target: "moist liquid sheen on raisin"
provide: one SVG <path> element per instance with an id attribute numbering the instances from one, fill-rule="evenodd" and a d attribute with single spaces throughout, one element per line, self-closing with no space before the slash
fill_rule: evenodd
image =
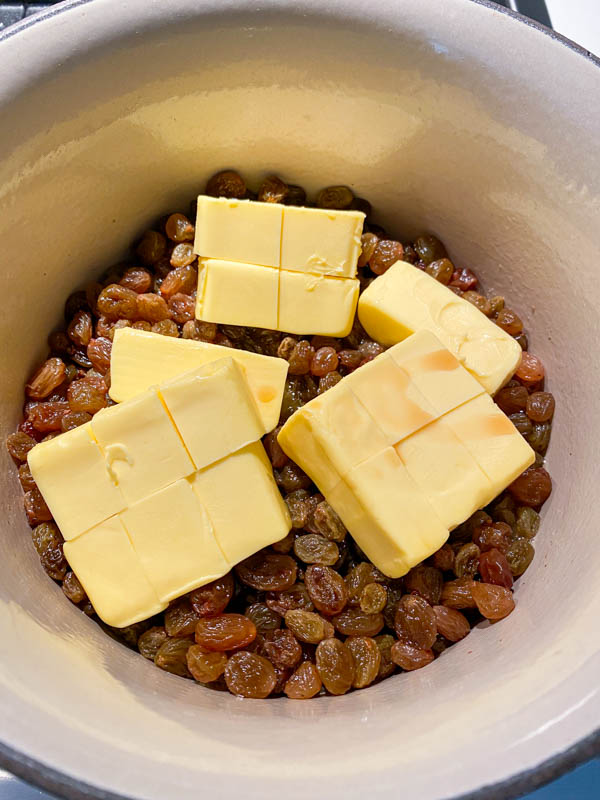
<path id="1" fill-rule="evenodd" d="M 464 297 L 520 343 L 524 353 L 513 377 L 493 398 L 536 452 L 536 463 L 517 478 L 495 501 L 451 532 L 448 543 L 401 579 L 389 579 L 369 562 L 311 480 L 283 452 L 277 442 L 277 428 L 263 438 L 275 478 L 292 518 L 292 530 L 284 539 L 241 562 L 229 574 L 174 601 L 164 613 L 125 629 L 106 629 L 109 634 L 163 670 L 206 687 L 248 698 L 284 697 L 303 700 L 364 689 L 400 672 L 424 668 L 484 619 L 499 621 L 514 611 L 514 585 L 535 556 L 534 541 L 540 526 L 540 511 L 553 486 L 544 464 L 552 427 L 556 399 L 546 389 L 544 363 L 529 350 L 523 321 L 504 297 L 484 294 L 472 269 L 452 261 L 442 241 L 427 231 L 412 241 L 397 241 L 372 220 L 370 204 L 345 185 L 321 189 L 312 205 L 320 208 L 361 210 L 367 214 L 357 272 L 362 290 L 401 258 Z M 269 330 L 203 322 L 194 318 L 198 261 L 193 251 L 194 223 L 182 208 L 165 215 L 134 243 L 129 261 L 109 269 L 98 281 L 76 291 L 66 300 L 64 326 L 48 335 L 48 356 L 26 383 L 22 422 L 5 444 L 17 467 L 26 517 L 32 529 L 32 541 L 46 575 L 61 584 L 65 597 L 94 620 L 95 612 L 63 553 L 63 538 L 28 469 L 27 454 L 35 444 L 88 422 L 96 412 L 114 403 L 109 397 L 111 348 L 115 329 L 128 327 L 285 358 L 290 365 L 280 418 L 281 426 L 292 413 L 385 350 L 367 336 L 356 318 L 348 337 L 294 336 Z M 212 175 L 204 190 L 211 196 L 292 205 L 311 205 L 303 188 L 270 174 L 253 192 L 239 173 L 229 170 Z"/>

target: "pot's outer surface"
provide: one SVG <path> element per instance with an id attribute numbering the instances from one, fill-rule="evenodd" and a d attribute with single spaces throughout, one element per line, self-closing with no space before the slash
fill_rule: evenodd
<path id="1" fill-rule="evenodd" d="M 428 668 L 350 695 L 310 702 L 242 701 L 167 675 L 113 641 L 65 600 L 59 588 L 44 578 L 29 540 L 16 474 L 2 446 L 2 554 L 0 569 L 0 740 L 8 767 L 69 796 L 123 795 L 134 798 L 221 797 L 274 798 L 404 796 L 425 800 L 466 794 L 530 770 L 592 736 L 600 718 L 598 621 L 600 614 L 597 485 L 598 409 L 599 206 L 600 72 L 596 63 L 535 28 L 470 0 L 382 0 L 368 10 L 362 1 L 329 2 L 313 0 L 172 0 L 168 2 L 96 0 L 50 10 L 40 22 L 26 22 L 0 40 L 0 193 L 2 385 L 2 439 L 17 423 L 23 382 L 41 355 L 46 332 L 59 321 L 64 296 L 123 254 L 127 245 L 157 214 L 186 204 L 217 168 L 238 167 L 252 180 L 269 170 L 311 189 L 343 181 L 371 200 L 381 221 L 399 236 L 430 228 L 446 241 L 456 262 L 474 267 L 526 319 L 534 350 L 545 362 L 559 406 L 548 465 L 556 485 L 536 544 L 537 557 L 516 588 L 517 612 L 499 625 L 483 625 Z"/>

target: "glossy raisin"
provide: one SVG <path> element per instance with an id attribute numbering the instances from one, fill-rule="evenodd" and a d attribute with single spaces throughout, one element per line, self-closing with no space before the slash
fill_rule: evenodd
<path id="1" fill-rule="evenodd" d="M 515 377 L 526 386 L 534 386 L 544 379 L 545 371 L 541 360 L 536 356 L 527 352 L 523 352 L 521 356 L 521 361 L 515 373 Z"/>
<path id="2" fill-rule="evenodd" d="M 160 294 L 167 301 L 176 294 L 190 295 L 197 287 L 198 276 L 196 268 L 189 265 L 180 266 L 170 271 L 163 280 L 160 287 Z M 211 326 L 215 323 L 207 323 Z M 215 336 L 216 334 L 216 325 L 215 327 Z"/>
<path id="3" fill-rule="evenodd" d="M 506 556 L 499 550 L 495 548 L 491 548 L 481 554 L 479 562 L 479 572 L 483 581 L 487 583 L 498 585 L 510 589 L 513 584 L 513 576 Z M 509 546 L 508 552 L 511 551 Z"/>
<path id="4" fill-rule="evenodd" d="M 137 293 L 144 293 L 150 291 L 153 284 L 153 277 L 149 271 L 141 267 L 130 267 L 124 273 L 119 284 Z"/>
<path id="5" fill-rule="evenodd" d="M 65 380 L 65 365 L 61 358 L 53 357 L 47 360 L 34 374 L 26 385 L 25 389 L 27 396 L 33 399 L 43 399 L 49 396 Z"/>
<path id="6" fill-rule="evenodd" d="M 27 463 L 24 463 L 19 466 L 18 471 L 18 475 L 23 491 L 26 492 L 34 488 L 36 488 L 36 484 L 34 480 L 29 467 Z"/>
<path id="7" fill-rule="evenodd" d="M 52 519 L 52 515 L 46 503 L 39 490 L 36 485 L 36 487 L 24 493 L 24 506 L 28 521 L 31 526 L 35 526 L 41 523 Z"/>
<path id="8" fill-rule="evenodd" d="M 493 548 L 498 550 L 503 553 L 506 552 L 513 538 L 513 533 L 510 525 L 504 522 L 496 522 L 491 525 L 486 525 L 478 526 L 473 535 L 473 541 L 479 548 L 482 553 Z"/>
<path id="9" fill-rule="evenodd" d="M 286 463 L 276 476 L 277 481 L 286 494 L 302 489 L 306 489 L 311 486 L 312 482 L 310 478 L 294 463 Z"/>
<path id="10" fill-rule="evenodd" d="M 286 183 L 277 176 L 272 175 L 265 178 L 261 184 L 258 194 L 258 201 L 270 203 L 285 203 L 289 191 Z"/>
<path id="11" fill-rule="evenodd" d="M 288 589 L 278 592 L 267 592 L 265 599 L 266 605 L 273 611 L 283 616 L 290 610 L 301 610 L 312 611 L 314 607 L 304 583 L 298 583 Z"/>
<path id="12" fill-rule="evenodd" d="M 328 566 L 333 566 L 337 561 L 339 557 L 339 549 L 336 543 L 327 539 L 319 534 L 306 534 L 296 538 L 294 544 L 294 552 L 297 558 L 307 564 L 318 564 Z"/>
<path id="13" fill-rule="evenodd" d="M 291 556 L 270 553 L 261 551 L 243 561 L 235 567 L 236 576 L 245 584 L 261 591 L 280 591 L 290 588 L 295 583 L 297 574 L 297 565 Z"/>
<path id="14" fill-rule="evenodd" d="M 347 531 L 339 516 L 329 504 L 327 501 L 322 501 L 315 507 L 313 519 L 316 530 L 328 540 L 338 542 L 343 541 L 346 536 Z"/>
<path id="15" fill-rule="evenodd" d="M 548 392 L 535 392 L 528 396 L 527 401 L 526 409 L 528 417 L 534 422 L 539 423 L 545 423 L 552 419 L 555 408 L 555 401 L 553 395 Z"/>
<path id="16" fill-rule="evenodd" d="M 110 320 L 115 320 L 122 319 L 131 320 L 136 318 L 138 314 L 138 294 L 130 289 L 116 284 L 110 284 L 103 289 L 98 298 L 97 305 L 98 313 L 103 315 Z"/>
<path id="17" fill-rule="evenodd" d="M 457 552 L 455 557 L 454 572 L 458 578 L 467 577 L 472 577 L 476 574 L 478 567 L 480 555 L 480 551 L 477 545 L 472 542 L 463 545 Z"/>
<path id="18" fill-rule="evenodd" d="M 371 637 L 359 636 L 347 638 L 345 643 L 352 655 L 354 663 L 354 678 L 352 684 L 354 688 L 363 688 L 371 684 L 378 677 L 381 660 L 381 652 L 375 640 Z"/>
<path id="19" fill-rule="evenodd" d="M 465 637 L 470 631 L 470 625 L 466 617 L 460 611 L 446 606 L 436 605 L 433 609 L 436 619 L 437 632 L 450 641 L 455 642 L 459 641 Z"/>
<path id="20" fill-rule="evenodd" d="M 317 695 L 321 689 L 322 683 L 317 667 L 309 661 L 303 661 L 286 682 L 284 691 L 288 698 L 293 699 L 309 699 Z"/>
<path id="21" fill-rule="evenodd" d="M 349 607 L 331 619 L 336 630 L 340 633 L 346 636 L 367 636 L 372 637 L 378 634 L 384 626 L 384 619 L 382 613 L 366 613 L 359 607 Z"/>
<path id="22" fill-rule="evenodd" d="M 552 489 L 552 484 L 550 476 L 544 468 L 540 467 L 531 467 L 526 470 L 508 487 L 508 491 L 520 505 L 533 507 L 536 508 L 540 506 L 547 500 L 551 493 Z"/>
<path id="23" fill-rule="evenodd" d="M 448 285 L 454 273 L 454 266 L 450 260 L 445 258 L 434 261 L 428 264 L 425 271 L 439 282 L 445 285 Z"/>
<path id="24" fill-rule="evenodd" d="M 442 588 L 441 604 L 451 608 L 459 609 L 472 608 L 476 605 L 472 595 L 472 591 L 475 581 L 471 578 L 458 578 L 458 579 L 446 582 Z"/>
<path id="25" fill-rule="evenodd" d="M 443 576 L 439 569 L 431 566 L 419 565 L 411 570 L 404 578 L 405 588 L 406 592 L 410 594 L 416 594 L 422 597 L 433 606 L 439 603 L 443 584 Z"/>
<path id="26" fill-rule="evenodd" d="M 7 449 L 13 460 L 17 463 L 26 461 L 28 452 L 37 444 L 34 438 L 23 432 L 18 431 L 8 435 L 6 442 Z"/>
<path id="27" fill-rule="evenodd" d="M 69 403 L 64 401 L 48 402 L 40 403 L 29 412 L 28 420 L 36 431 L 43 433 L 47 433 L 60 430 L 62 418 L 71 411 Z"/>
<path id="28" fill-rule="evenodd" d="M 532 562 L 535 553 L 532 543 L 527 539 L 515 539 L 509 547 L 506 553 L 506 558 L 511 574 L 516 577 L 522 575 Z"/>
<path id="29" fill-rule="evenodd" d="M 282 449 L 278 442 L 277 437 L 281 429 L 280 425 L 271 432 L 266 435 L 263 440 L 263 444 L 266 450 L 272 465 L 276 469 L 280 469 L 288 463 L 289 459 Z"/>
<path id="30" fill-rule="evenodd" d="M 475 582 L 472 592 L 478 609 L 481 614 L 488 619 L 497 620 L 505 617 L 512 612 L 515 606 L 513 597 L 511 591 L 503 587 L 481 582 Z"/>
<path id="31" fill-rule="evenodd" d="M 323 189 L 317 194 L 317 204 L 318 208 L 337 209 L 342 210 L 350 208 L 354 199 L 354 195 L 351 189 L 346 186 L 338 185 L 336 186 L 330 186 Z"/>
<path id="32" fill-rule="evenodd" d="M 194 226 L 186 216 L 180 213 L 173 213 L 167 218 L 165 225 L 165 233 L 170 240 L 177 242 L 184 242 L 193 241 L 195 232 Z"/>
<path id="33" fill-rule="evenodd" d="M 535 537 L 539 529 L 540 523 L 540 516 L 533 508 L 527 507 L 521 507 L 517 510 L 515 526 L 515 533 L 518 538 L 526 538 L 531 539 Z"/>
<path id="34" fill-rule="evenodd" d="M 369 615 L 382 613 L 386 606 L 388 597 L 386 588 L 380 584 L 376 583 L 368 583 L 363 589 L 360 598 L 360 610 Z"/>
<path id="35" fill-rule="evenodd" d="M 137 254 L 145 264 L 152 265 L 158 262 L 164 255 L 166 251 L 166 241 L 163 235 L 157 231 L 149 230 L 144 233 L 136 249 Z"/>
<path id="36" fill-rule="evenodd" d="M 333 625 L 318 614 L 300 609 L 295 609 L 285 612 L 285 621 L 286 625 L 299 640 L 311 644 L 317 644 L 323 640 L 332 637 L 334 633 Z"/>
<path id="37" fill-rule="evenodd" d="M 412 642 L 405 640 L 400 640 L 395 642 L 391 649 L 391 657 L 394 663 L 406 671 L 416 670 L 426 666 L 434 660 L 434 652 L 429 648 L 422 648 Z"/>
<path id="38" fill-rule="evenodd" d="M 395 665 L 391 656 L 391 649 L 395 641 L 394 637 L 388 634 L 382 634 L 374 638 L 381 655 L 381 659 L 377 677 L 379 681 L 391 675 L 395 670 Z"/>
<path id="39" fill-rule="evenodd" d="M 361 562 L 350 570 L 346 576 L 345 580 L 348 591 L 348 602 L 352 605 L 359 605 L 360 601 L 360 597 L 365 586 L 370 583 L 384 583 L 385 577 L 375 566 L 368 562 Z"/>
<path id="40" fill-rule="evenodd" d="M 183 677 L 191 677 L 187 665 L 187 653 L 189 649 L 193 644 L 192 639 L 167 639 L 158 649 L 154 658 L 154 663 L 161 669 L 170 673 Z"/>
<path id="41" fill-rule="evenodd" d="M 453 569 L 455 556 L 454 551 L 448 543 L 445 543 L 439 550 L 434 553 L 431 559 L 434 567 L 439 570 L 445 571 L 449 571 Z"/>
<path id="42" fill-rule="evenodd" d="M 230 170 L 224 170 L 212 176 L 207 183 L 206 188 L 206 194 L 217 197 L 223 197 L 243 199 L 246 194 L 246 185 L 244 180 L 237 172 Z"/>
<path id="43" fill-rule="evenodd" d="M 282 620 L 280 615 L 268 607 L 265 603 L 258 602 L 252 604 L 245 609 L 245 614 L 254 624 L 259 634 L 263 635 L 271 631 L 278 630 L 281 626 Z"/>
<path id="44" fill-rule="evenodd" d="M 329 616 L 339 614 L 346 606 L 348 594 L 345 582 L 340 575 L 329 567 L 317 564 L 311 564 L 305 571 L 304 579 L 307 590 L 312 601 L 317 610 Z"/>
<path id="45" fill-rule="evenodd" d="M 320 677 L 325 687 L 330 694 L 341 695 L 345 693 L 351 688 L 355 673 L 354 660 L 348 647 L 337 639 L 331 638 L 323 641 L 318 645 L 316 653 L 316 666 Z"/>
<path id="46" fill-rule="evenodd" d="M 69 407 L 72 412 L 85 412 L 92 415 L 101 409 L 107 406 L 106 388 L 102 391 L 86 378 L 72 381 L 69 385 L 67 396 Z"/>
<path id="47" fill-rule="evenodd" d="M 146 658 L 153 661 L 162 645 L 167 641 L 168 637 L 165 628 L 161 626 L 154 626 L 142 633 L 138 639 L 137 646 L 140 653 Z"/>
<path id="48" fill-rule="evenodd" d="M 68 599 L 75 604 L 78 604 L 87 599 L 86 593 L 77 576 L 72 571 L 68 571 L 63 579 L 62 588 L 63 592 Z"/>
<path id="49" fill-rule="evenodd" d="M 188 670 L 194 679 L 201 683 L 208 683 L 215 681 L 223 675 L 228 659 L 227 655 L 222 652 L 210 652 L 206 653 L 203 648 L 197 645 L 192 645 L 188 650 L 186 656 Z"/>
<path id="50" fill-rule="evenodd" d="M 504 413 L 508 415 L 514 414 L 525 410 L 527 406 L 529 395 L 526 388 L 520 384 L 513 386 L 508 386 L 501 389 L 497 392 L 494 398 L 495 402 Z"/>
<path id="51" fill-rule="evenodd" d="M 168 635 L 173 638 L 194 636 L 196 628 L 196 624 L 200 618 L 187 597 L 177 604 L 171 607 L 165 612 L 164 621 L 165 627 Z"/>
<path id="52" fill-rule="evenodd" d="M 290 629 L 284 629 L 282 630 L 275 630 L 268 634 L 264 643 L 265 654 L 274 665 L 281 668 L 293 668 L 299 663 L 302 655 L 302 648 Z"/>
<path id="53" fill-rule="evenodd" d="M 437 634 L 435 616 L 430 605 L 421 597 L 414 595 L 404 595 L 397 606 L 394 623 L 395 629 L 398 637 L 410 641 L 424 649 L 431 648 Z"/>
<path id="54" fill-rule="evenodd" d="M 257 631 L 253 622 L 247 617 L 233 612 L 212 617 L 201 618 L 196 625 L 195 642 L 211 651 L 226 651 L 240 648 L 249 644 L 255 639 Z"/>

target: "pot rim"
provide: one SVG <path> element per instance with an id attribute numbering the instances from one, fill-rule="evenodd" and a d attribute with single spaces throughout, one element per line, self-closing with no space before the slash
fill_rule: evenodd
<path id="1" fill-rule="evenodd" d="M 535 790 L 595 757 L 600 756 L 600 724 L 596 730 L 565 750 L 546 759 L 535 766 L 492 784 L 488 784 L 468 793 L 455 796 L 448 800 L 509 800 Z M 0 740 L 0 767 L 37 788 L 57 794 L 70 800 L 136 800 L 129 795 L 118 794 L 101 789 L 71 776 L 23 754 Z M 581 56 L 600 69 L 600 58 L 565 36 L 519 13 L 498 4 L 492 0 L 465 0 L 489 9 L 493 13 L 507 16 L 535 30 Z M 48 7 L 0 32 L 0 43 L 46 20 L 70 10 L 93 2 L 93 0 L 64 0 L 56 5 Z"/>

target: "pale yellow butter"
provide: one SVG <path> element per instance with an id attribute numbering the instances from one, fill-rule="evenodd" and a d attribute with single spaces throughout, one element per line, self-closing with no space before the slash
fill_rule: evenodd
<path id="1" fill-rule="evenodd" d="M 242 367 L 246 381 L 255 401 L 265 432 L 272 430 L 278 423 L 288 367 L 288 362 L 282 359 L 205 342 L 180 339 L 130 328 L 123 328 L 115 331 L 111 356 L 111 378 L 110 397 L 117 402 L 129 400 L 152 386 L 172 379 L 185 372 L 223 358 L 232 358 Z"/>
<path id="2" fill-rule="evenodd" d="M 28 463 L 34 480 L 51 510 L 64 538 L 69 540 L 125 508 L 126 500 L 106 469 L 103 453 L 93 436 L 89 423 L 35 446 L 28 455 Z"/>
<path id="3" fill-rule="evenodd" d="M 273 479 L 272 469 L 261 442 L 256 442 L 238 451 L 230 456 L 195 473 L 191 481 L 193 488 L 207 512 L 220 547 L 229 563 L 235 564 L 266 546 L 285 537 L 291 526 L 288 510 Z"/>
<path id="4" fill-rule="evenodd" d="M 140 563 L 161 602 L 168 602 L 225 574 L 231 568 L 215 539 L 213 527 L 203 506 L 187 480 L 180 480 L 132 505 L 120 515 Z"/>
<path id="5" fill-rule="evenodd" d="M 277 329 L 277 321 L 279 286 L 279 270 L 254 264 L 205 258 L 200 258 L 199 265 L 198 288 L 196 306 L 196 318 L 206 321 L 226 324 Z"/>
<path id="6" fill-rule="evenodd" d="M 283 211 L 283 223 L 281 243 L 281 269 L 300 272 L 319 273 L 340 277 L 352 278 L 356 276 L 358 258 L 361 252 L 361 237 L 365 215 L 361 212 L 286 206 Z"/>
<path id="7" fill-rule="evenodd" d="M 265 432 L 241 369 L 231 357 L 208 364 L 161 385 L 159 393 L 192 459 L 195 469 L 200 469 L 259 439 Z"/>
<path id="8" fill-rule="evenodd" d="M 283 213 L 283 205 L 242 200 L 211 197 L 200 195 L 197 201 L 197 217 L 196 221 L 194 251 L 203 257 L 250 263 L 263 266 L 279 267 Z"/>
<path id="9" fill-rule="evenodd" d="M 359 319 L 369 335 L 384 345 L 394 344 L 417 331 L 426 330 L 433 332 L 490 394 L 494 394 L 513 374 L 521 358 L 521 346 L 473 305 L 424 272 L 401 260 L 372 282 L 359 299 L 358 311 Z"/>
<path id="10" fill-rule="evenodd" d="M 280 275 L 277 329 L 299 335 L 308 334 L 341 337 L 346 336 L 351 330 L 359 294 L 359 279 L 333 278 L 301 272 L 286 271 L 282 269 Z"/>
<path id="11" fill-rule="evenodd" d="M 192 473 L 195 468 L 181 438 L 172 423 L 155 388 L 151 389 L 127 402 L 100 411 L 93 417 L 91 424 L 93 433 L 104 453 L 106 464 L 129 505 L 169 484 Z"/>
<path id="12" fill-rule="evenodd" d="M 131 543 L 119 516 L 113 516 L 72 541 L 65 542 L 64 553 L 70 565 L 82 584 L 94 608 L 103 621 L 114 627 L 124 627 L 154 615 L 165 609 L 168 604 L 159 600 L 156 590 L 150 582 Z"/>

